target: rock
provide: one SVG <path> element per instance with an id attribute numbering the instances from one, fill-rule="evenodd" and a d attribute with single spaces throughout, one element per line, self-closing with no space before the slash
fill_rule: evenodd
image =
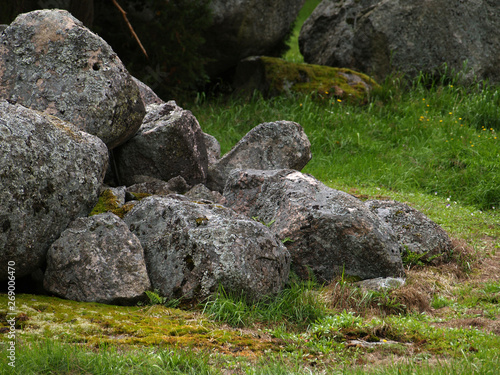
<path id="1" fill-rule="evenodd" d="M 191 188 L 185 195 L 187 197 L 192 201 L 205 201 L 217 203 L 221 202 L 223 196 L 218 192 L 212 191 L 202 184 L 198 184 Z"/>
<path id="2" fill-rule="evenodd" d="M 135 184 L 127 188 L 127 192 L 131 192 L 136 193 L 154 195 L 166 195 L 176 193 L 184 193 L 190 188 L 185 181 L 180 175 L 171 179 L 167 182 L 157 179 L 152 179 L 145 182 Z"/>
<path id="3" fill-rule="evenodd" d="M 368 208 L 382 219 L 394 232 L 397 235 L 398 241 L 402 243 L 404 248 L 403 255 L 409 252 L 420 254 L 426 254 L 426 258 L 429 259 L 442 254 L 448 254 L 452 248 L 451 240 L 443 228 L 431 220 L 422 213 L 404 203 L 393 201 L 371 200 L 365 202 Z"/>
<path id="4" fill-rule="evenodd" d="M 236 214 L 234 211 L 219 205 L 184 202 L 165 197 L 152 196 L 144 199 L 129 212 L 124 219 L 131 231 L 137 235 L 144 249 L 148 271 L 153 288 L 159 290 L 162 295 L 168 298 L 202 299 L 215 292 L 220 283 L 228 293 L 243 293 L 251 299 L 258 299 L 265 295 L 277 293 L 287 281 L 290 263 L 289 253 L 286 249 L 264 225 Z"/>
<path id="5" fill-rule="evenodd" d="M 208 165 L 210 165 L 216 163 L 220 158 L 221 151 L 221 147 L 217 139 L 213 136 L 209 134 L 203 132 L 203 136 L 208 158 Z"/>
<path id="6" fill-rule="evenodd" d="M 99 191 L 107 166 L 108 154 L 106 146 L 99 138 L 80 131 L 72 125 L 54 117 L 0 99 L 0 212 L 0 264 L 6 265 L 10 261 L 15 261 L 16 277 L 28 275 L 43 264 L 47 250 L 71 221 L 78 217 L 88 215 L 98 199 Z M 0 280 L 7 279 L 7 267 L 0 269 Z"/>
<path id="7" fill-rule="evenodd" d="M 405 278 L 396 278 L 390 277 L 384 278 L 380 277 L 380 278 L 369 279 L 360 281 L 354 284 L 366 290 L 385 291 L 393 289 L 397 289 L 405 284 Z"/>
<path id="8" fill-rule="evenodd" d="M 308 162 L 311 158 L 310 143 L 305 133 L 300 125 L 294 122 L 288 121 L 275 121 L 277 122 L 264 123 L 257 126 L 248 133 L 226 154 L 216 163 L 210 166 L 207 185 L 211 190 L 222 191 L 226 180 L 230 172 L 234 169 L 255 169 L 266 170 L 288 168 L 295 169 L 300 171 Z"/>
<path id="9" fill-rule="evenodd" d="M 162 104 L 165 102 L 161 99 L 160 99 L 152 89 L 144 83 L 138 79 L 134 77 L 132 77 L 133 81 L 135 82 L 139 89 L 141 99 L 142 99 L 145 108 L 147 105 L 154 104 Z"/>
<path id="10" fill-rule="evenodd" d="M 84 131 L 99 136 L 111 150 L 135 134 L 140 125 L 145 112 L 137 86 L 117 56 L 106 42 L 83 26 L 81 22 L 64 10 L 39 10 L 19 15 L 0 36 L 0 98 L 8 99 L 33 109 L 39 110 L 69 122 Z"/>
<path id="11" fill-rule="evenodd" d="M 345 101 L 362 104 L 367 101 L 369 92 L 379 85 L 366 75 L 344 68 L 335 68 L 317 65 L 292 63 L 278 58 L 266 57 L 249 57 L 238 64 L 234 80 L 235 89 L 241 93 L 252 94 L 256 90 L 260 91 L 266 97 L 276 96 L 285 93 L 300 93 L 313 94 L 317 99 L 330 100 L 338 99 Z"/>
<path id="12" fill-rule="evenodd" d="M 144 292 L 151 287 L 146 268 L 143 249 L 138 238 L 129 231 L 128 227 L 122 220 L 112 213 L 103 213 L 92 217 L 80 218 L 74 221 L 70 225 L 52 245 L 47 253 L 47 269 L 45 273 L 44 286 L 47 291 L 71 300 L 112 304 L 134 304 L 144 296 Z"/>
<path id="13" fill-rule="evenodd" d="M 147 107 L 147 113 L 139 130 L 135 136 L 123 145 L 114 150 L 114 154 L 120 180 L 124 184 L 128 186 L 132 181 L 132 176 L 141 174 L 167 181 L 173 177 L 182 176 L 188 184 L 204 183 L 207 175 L 208 159 L 202 132 L 199 123 L 190 111 L 184 110 L 175 104 L 175 100 L 160 105 L 152 104 Z"/>
<path id="14" fill-rule="evenodd" d="M 207 65 L 207 70 L 212 77 L 219 75 L 235 67 L 240 60 L 247 57 L 258 55 L 279 56 L 285 50 L 285 43 L 291 31 L 298 14 L 305 0 L 279 0 L 275 1 L 257 0 L 211 0 L 210 5 L 212 12 L 213 24 L 205 35 L 206 42 L 205 46 L 206 56 L 214 60 Z"/>
<path id="15" fill-rule="evenodd" d="M 471 80 L 475 74 L 480 79 L 490 79 L 492 83 L 500 82 L 500 71 L 498 67 L 500 60 L 500 36 L 497 32 L 500 28 L 500 3 L 487 0 L 479 0 L 472 2 L 460 0 L 419 0 L 397 1 L 359 0 L 333 1 L 323 0 L 304 24 L 299 37 L 299 46 L 306 62 L 316 64 L 349 68 L 370 74 L 380 81 L 393 71 L 406 74 L 410 78 L 416 77 L 420 71 L 440 75 L 439 71 L 446 63 L 448 73 L 461 71 L 467 63 L 466 80 Z"/>
<path id="16" fill-rule="evenodd" d="M 274 170 L 270 171 L 250 170 L 234 170 L 229 176 L 223 194 L 227 205 L 239 213 L 255 218 L 267 224 L 280 240 L 284 242 L 292 257 L 292 268 L 298 276 L 305 279 L 309 277 L 308 268 L 312 271 L 319 282 L 328 282 L 342 273 L 364 279 L 380 277 L 398 277 L 404 274 L 401 257 L 401 249 L 392 230 L 377 216 L 370 211 L 361 201 L 346 193 L 328 187 L 312 177 L 293 170 Z"/>

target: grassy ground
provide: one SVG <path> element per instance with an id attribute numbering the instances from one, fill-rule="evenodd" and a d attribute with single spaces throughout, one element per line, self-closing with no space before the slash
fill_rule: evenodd
<path id="1" fill-rule="evenodd" d="M 210 300 L 191 308 L 171 308 L 151 292 L 149 305 L 122 307 L 62 300 L 54 297 L 23 294 L 16 295 L 16 368 L 9 367 L 8 350 L 7 295 L 0 293 L 0 374 L 377 374 L 497 374 L 500 367 L 500 212 L 499 164 L 500 144 L 496 133 L 500 131 L 499 96 L 497 88 L 481 85 L 463 87 L 455 81 L 456 76 L 449 76 L 437 83 L 423 77 L 409 84 L 398 78 L 388 79 L 364 107 L 342 102 L 326 94 L 319 100 L 306 95 L 265 100 L 256 94 L 253 98 L 200 98 L 187 108 L 194 112 L 204 131 L 217 136 L 225 153 L 251 128 L 265 121 L 289 120 L 301 123 L 312 142 L 313 159 L 305 170 L 332 187 L 346 191 L 362 199 L 394 199 L 410 204 L 444 227 L 452 238 L 455 246 L 450 262 L 432 266 L 406 260 L 407 284 L 400 289 L 378 293 L 360 290 L 341 277 L 324 286 L 291 279 L 290 286 L 275 298 L 253 305 L 222 290 Z M 286 55 L 287 59 L 300 59 L 296 51 Z"/>

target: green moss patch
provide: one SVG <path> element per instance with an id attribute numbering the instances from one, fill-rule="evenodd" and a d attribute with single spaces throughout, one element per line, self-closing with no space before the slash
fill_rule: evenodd
<path id="1" fill-rule="evenodd" d="M 180 310 L 159 305 L 147 306 L 120 306 L 71 301 L 49 296 L 22 294 L 16 296 L 16 338 L 27 340 L 45 338 L 72 343 L 84 344 L 94 347 L 105 344 L 140 347 L 149 346 L 168 346 L 211 349 L 221 353 L 255 356 L 257 352 L 279 350 L 280 340 L 262 340 L 250 334 L 245 334 L 236 330 L 225 330 L 207 319 L 200 313 Z M 0 294 L 0 306 L 7 306 L 7 294 Z M 0 321 L 0 334 L 7 326 L 6 319 Z M 7 309 L 0 310 L 0 316 L 7 316 Z"/>
<path id="2" fill-rule="evenodd" d="M 240 91 L 251 92 L 257 89 L 267 96 L 276 96 L 285 93 L 293 93 L 312 94 L 317 99 L 329 101 L 346 101 L 361 104 L 366 103 L 371 90 L 380 86 L 367 75 L 343 68 L 336 68 L 325 66 L 289 62 L 278 58 L 266 57 L 245 59 L 238 68 L 235 84 Z"/>
<path id="3" fill-rule="evenodd" d="M 111 212 L 118 216 L 118 217 L 122 218 L 134 207 L 134 203 L 130 202 L 120 205 L 117 198 L 110 189 L 105 189 L 101 194 L 99 198 L 98 202 L 89 215 L 91 216 L 107 212 Z M 144 193 L 132 193 L 138 201 L 139 200 L 151 195 Z"/>

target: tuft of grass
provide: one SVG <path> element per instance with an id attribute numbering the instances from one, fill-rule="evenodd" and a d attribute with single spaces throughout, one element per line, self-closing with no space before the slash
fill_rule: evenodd
<path id="1" fill-rule="evenodd" d="M 207 299 L 203 305 L 203 313 L 207 315 L 213 320 L 223 322 L 235 327 L 240 327 L 261 322 L 286 324 L 296 326 L 306 326 L 329 313 L 326 303 L 321 297 L 318 287 L 313 281 L 307 281 L 305 282 L 291 282 L 289 286 L 283 290 L 276 296 L 269 296 L 259 301 L 255 302 L 248 301 L 244 295 L 239 295 L 228 293 L 220 286 L 217 293 Z"/>

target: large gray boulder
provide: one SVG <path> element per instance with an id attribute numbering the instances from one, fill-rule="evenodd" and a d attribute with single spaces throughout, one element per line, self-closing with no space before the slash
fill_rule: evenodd
<path id="1" fill-rule="evenodd" d="M 404 203 L 395 201 L 370 200 L 365 202 L 368 208 L 389 225 L 396 234 L 398 239 L 403 245 L 404 249 L 403 254 L 405 255 L 410 252 L 423 255 L 428 259 L 444 254 L 448 254 L 452 248 L 452 244 L 448 235 L 443 228 L 431 220 L 421 212 L 411 207 Z"/>
<path id="2" fill-rule="evenodd" d="M 433 74 L 446 63 L 449 70 L 461 71 L 465 62 L 469 71 L 464 78 L 469 81 L 475 73 L 479 79 L 489 79 L 493 82 L 500 82 L 500 33 L 500 2 L 485 0 L 464 1 L 460 0 L 409 0 L 403 1 L 381 0 L 354 0 L 338 1 L 324 0 L 304 23 L 299 38 L 299 46 L 306 62 L 316 64 L 355 69 L 382 79 L 393 71 L 402 72 L 413 78 L 421 71 Z"/>
<path id="3" fill-rule="evenodd" d="M 234 169 L 258 169 L 262 170 L 281 169 L 290 169 L 301 170 L 308 163 L 311 158 L 310 142 L 302 127 L 297 123 L 289 121 L 277 121 L 258 125 L 245 135 L 231 150 L 215 163 L 209 166 L 208 187 L 213 190 L 222 192 L 229 173 Z"/>
<path id="4" fill-rule="evenodd" d="M 72 123 L 80 129 L 98 136 L 111 149 L 122 143 L 132 136 L 140 126 L 145 111 L 138 87 L 118 57 L 104 40 L 84 27 L 81 22 L 64 10 L 39 10 L 19 15 L 0 36 L 0 98 L 13 100 L 27 107 L 45 112 Z"/>
<path id="5" fill-rule="evenodd" d="M 167 197 L 152 196 L 144 199 L 133 208 L 124 218 L 131 231 L 137 235 L 144 249 L 148 271 L 153 288 L 158 289 L 163 296 L 170 298 L 199 299 L 205 298 L 216 291 L 220 283 L 227 292 L 245 294 L 248 298 L 255 299 L 278 292 L 284 285 L 288 278 L 290 259 L 288 251 L 264 225 L 240 215 L 229 209 L 219 205 L 189 202 Z"/>
<path id="6" fill-rule="evenodd" d="M 279 56 L 283 51 L 287 39 L 299 12 L 305 0 L 277 0 L 273 1 L 263 0 L 211 0 L 210 5 L 213 23 L 205 35 L 205 49 L 207 56 L 214 60 L 207 65 L 210 76 L 216 76 L 234 68 L 241 59 L 256 55 Z"/>
<path id="7" fill-rule="evenodd" d="M 183 177 L 188 184 L 193 185 L 206 182 L 208 159 L 203 133 L 198 122 L 191 112 L 180 108 L 173 100 L 163 104 L 152 104 L 147 106 L 147 113 L 139 130 L 134 137 L 114 151 L 114 155 L 121 184 L 130 185 L 134 183 L 133 175 L 143 175 L 157 178 L 166 181 L 178 176 Z"/>
<path id="8" fill-rule="evenodd" d="M 404 274 L 401 257 L 401 247 L 391 229 L 377 216 L 370 211 L 361 201 L 346 193 L 332 189 L 312 177 L 293 170 L 274 170 L 270 171 L 248 170 L 234 170 L 229 176 L 223 193 L 227 206 L 238 212 L 262 221 L 284 242 L 292 257 L 292 269 L 302 278 L 307 278 L 311 269 L 319 282 L 330 282 L 332 278 L 343 273 L 363 279 L 382 277 L 398 277 Z"/>
<path id="9" fill-rule="evenodd" d="M 88 215 L 98 200 L 99 191 L 107 167 L 108 153 L 106 146 L 99 138 L 83 132 L 55 117 L 0 100 L 0 229 L 0 264 L 6 265 L 8 261 L 14 261 L 16 265 L 16 278 L 29 274 L 43 264 L 47 250 L 71 221 L 80 216 Z M 0 271 L 0 279 L 7 279 L 7 267 L 2 267 Z"/>
<path id="10" fill-rule="evenodd" d="M 138 238 L 130 232 L 128 226 L 117 216 L 109 212 L 75 220 L 70 225 L 52 245 L 47 253 L 47 267 L 44 279 L 44 288 L 49 292 L 71 300 L 112 304 L 132 304 L 138 301 L 151 286 L 147 273 L 143 250 Z"/>

